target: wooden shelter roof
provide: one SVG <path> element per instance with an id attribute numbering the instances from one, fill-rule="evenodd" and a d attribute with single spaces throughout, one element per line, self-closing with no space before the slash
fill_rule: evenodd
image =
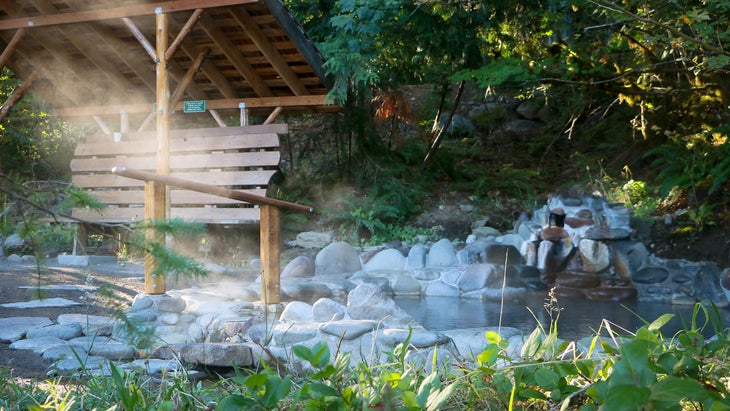
<path id="1" fill-rule="evenodd" d="M 52 105 L 54 114 L 67 117 L 117 115 L 121 112 L 141 115 L 153 112 L 156 99 L 155 53 L 156 13 L 167 13 L 169 25 L 167 57 L 173 108 L 182 110 L 184 101 L 205 100 L 208 110 L 238 110 L 242 102 L 251 110 L 270 111 L 279 106 L 283 111 L 323 111 L 333 109 L 325 102 L 329 84 L 322 70 L 322 59 L 310 40 L 279 0 L 0 0 L 0 66 L 8 65 L 23 81 L 32 81 L 31 89 Z"/>

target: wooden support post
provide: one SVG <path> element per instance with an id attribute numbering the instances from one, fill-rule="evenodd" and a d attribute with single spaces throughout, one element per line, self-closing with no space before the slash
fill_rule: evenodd
<path id="1" fill-rule="evenodd" d="M 248 126 L 249 124 L 249 111 L 246 107 L 246 103 L 244 101 L 243 103 L 239 103 L 240 115 L 240 126 Z"/>
<path id="2" fill-rule="evenodd" d="M 157 173 L 164 175 L 169 175 L 169 123 L 170 111 L 169 107 L 170 97 L 167 63 L 165 59 L 165 53 L 168 47 L 168 22 L 166 13 L 158 12 L 156 16 L 156 43 L 157 59 L 156 82 L 157 94 L 156 98 L 157 106 L 156 123 L 157 145 Z M 150 221 L 166 220 L 168 213 L 168 198 L 166 185 L 157 182 L 147 181 L 145 185 L 145 220 Z M 150 294 L 162 294 L 166 293 L 165 277 L 149 253 L 145 257 L 145 291 Z M 158 242 L 165 242 L 164 236 L 150 229 L 147 235 L 150 240 Z"/>
<path id="3" fill-rule="evenodd" d="M 279 210 L 276 206 L 266 205 L 262 205 L 261 210 L 260 231 L 262 294 L 262 301 L 265 305 L 270 304 L 275 304 L 280 302 L 280 257 L 279 232 Z"/>

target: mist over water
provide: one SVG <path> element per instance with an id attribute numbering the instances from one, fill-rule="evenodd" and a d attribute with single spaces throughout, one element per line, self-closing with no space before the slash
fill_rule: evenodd
<path id="1" fill-rule="evenodd" d="M 594 336 L 601 326 L 603 319 L 610 321 L 613 330 L 626 335 L 621 327 L 633 332 L 645 324 L 641 319 L 651 322 L 664 314 L 675 314 L 674 318 L 660 330 L 665 337 L 670 337 L 676 332 L 685 328 L 682 321 L 689 327 L 694 306 L 683 306 L 659 303 L 632 301 L 621 302 L 578 300 L 561 300 L 557 303 L 561 308 L 558 324 L 558 334 L 560 338 L 571 340 Z M 470 299 L 461 299 L 449 297 L 394 297 L 396 303 L 414 317 L 428 330 L 437 331 L 466 328 L 495 327 L 500 324 L 500 304 Z M 501 326 L 517 328 L 529 334 L 538 326 L 538 320 L 546 330 L 550 325 L 550 317 L 544 306 L 546 295 L 533 294 L 523 303 L 506 302 L 502 310 Z M 723 328 L 730 326 L 730 308 L 719 308 Z M 716 333 L 710 324 L 704 331 L 705 336 L 712 336 Z M 698 325 L 704 324 L 705 318 L 701 311 L 697 318 Z M 607 335 L 604 328 L 602 335 Z"/>

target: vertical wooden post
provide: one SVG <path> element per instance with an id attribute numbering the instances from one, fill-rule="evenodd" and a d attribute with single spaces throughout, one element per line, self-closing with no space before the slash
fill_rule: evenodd
<path id="1" fill-rule="evenodd" d="M 159 8 L 156 13 L 156 58 L 157 62 L 156 73 L 156 98 L 157 172 L 163 175 L 169 175 L 169 102 L 170 98 L 168 72 L 165 54 L 168 47 L 168 23 L 167 16 Z M 166 220 L 168 213 L 168 200 L 166 185 L 150 181 L 146 181 L 145 186 L 145 220 L 150 221 Z M 150 294 L 164 294 L 166 289 L 164 273 L 158 272 L 157 265 L 149 253 L 145 258 L 145 291 Z M 157 242 L 165 242 L 165 236 L 151 230 L 148 234 L 150 239 Z"/>
<path id="2" fill-rule="evenodd" d="M 279 233 L 279 210 L 276 206 L 266 205 L 262 205 L 260 209 L 261 211 L 260 226 L 260 236 L 262 279 L 262 301 L 265 305 L 279 303 L 280 301 L 280 256 Z"/>

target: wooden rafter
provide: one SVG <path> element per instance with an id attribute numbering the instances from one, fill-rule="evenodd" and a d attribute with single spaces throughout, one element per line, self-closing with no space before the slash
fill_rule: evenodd
<path id="1" fill-rule="evenodd" d="M 231 10 L 234 19 L 238 22 L 261 52 L 269 61 L 274 68 L 296 95 L 305 95 L 309 93 L 298 77 L 279 53 L 276 49 L 266 37 L 260 28 L 245 10 Z"/>
<path id="2" fill-rule="evenodd" d="M 222 118 L 238 115 L 239 104 L 244 102 L 258 115 L 267 115 L 280 106 L 283 113 L 332 111 L 325 98 L 328 82 L 322 76 L 321 59 L 309 40 L 279 0 L 123 0 L 12 0 L 4 9 L 5 15 L 0 15 L 0 47 L 5 47 L 0 58 L 21 80 L 35 70 L 40 74 L 31 88 L 52 105 L 55 114 L 67 116 L 98 116 L 110 120 L 124 110 L 140 128 L 149 122 L 143 119 L 151 113 L 157 88 L 155 73 L 157 51 L 154 45 L 156 12 L 160 8 L 168 20 L 168 46 L 165 52 L 169 84 L 176 91 L 175 100 L 205 100 L 207 109 L 219 124 L 224 125 Z M 174 113 L 182 111 L 181 102 L 171 107 Z M 207 56 L 200 59 L 200 53 L 205 50 Z"/>
<path id="3" fill-rule="evenodd" d="M 259 75 L 236 47 L 216 25 L 208 16 L 203 16 L 200 23 L 203 28 L 228 58 L 233 65 L 255 91 L 260 96 L 264 97 L 273 96 L 272 92 Z"/>
<path id="4" fill-rule="evenodd" d="M 21 28 L 51 26 L 95 21 L 156 14 L 158 8 L 161 12 L 168 13 L 198 9 L 201 5 L 201 0 L 175 0 L 163 2 L 153 2 L 128 6 L 71 12 L 59 14 L 23 17 L 0 20 L 0 30 L 17 29 Z M 206 0 L 205 4 L 206 8 L 229 6 L 255 2 L 259 0 Z"/>

